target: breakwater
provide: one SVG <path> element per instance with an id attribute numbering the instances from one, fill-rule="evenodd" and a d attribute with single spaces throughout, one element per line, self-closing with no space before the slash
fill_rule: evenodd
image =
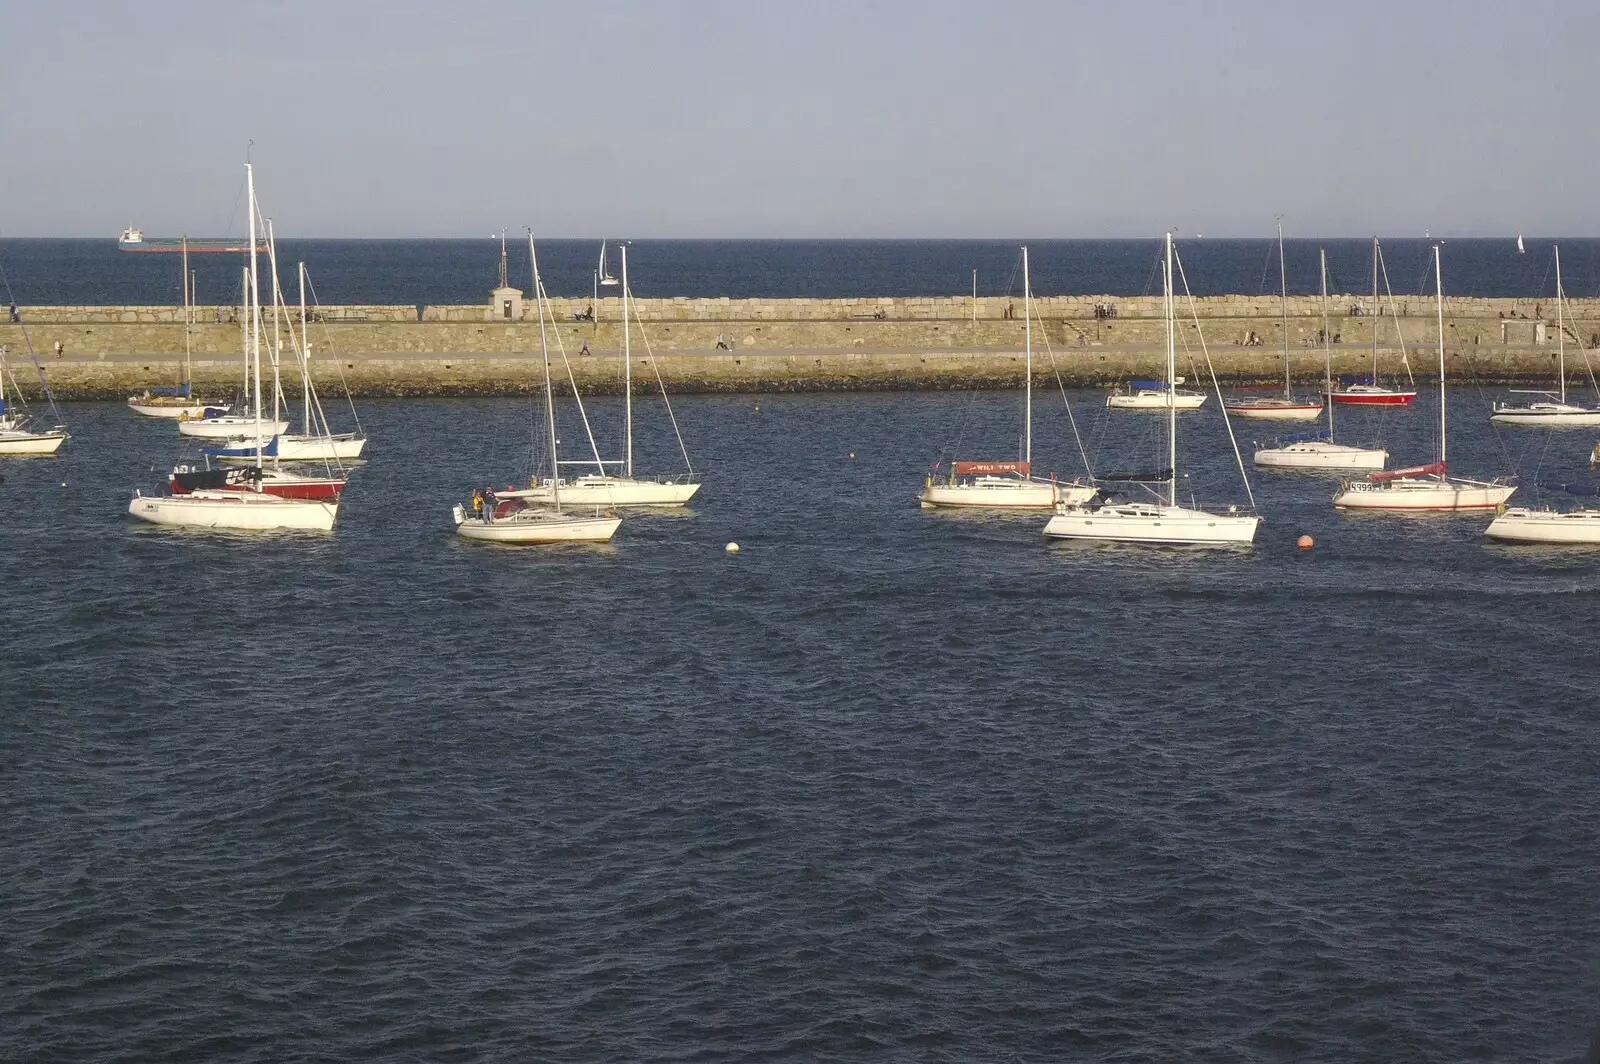
<path id="1" fill-rule="evenodd" d="M 1001 298 L 775 299 L 680 298 L 633 300 L 634 386 L 650 386 L 657 372 L 673 390 L 710 392 L 1002 387 L 1021 383 L 1024 324 L 1020 301 Z M 368 396 L 517 394 L 542 386 L 539 327 L 531 303 L 509 292 L 504 299 L 471 306 L 336 306 L 315 308 L 308 327 L 315 381 Z M 229 390 L 240 377 L 241 331 L 238 307 L 203 307 L 188 325 L 182 307 L 20 307 L 27 334 L 57 393 L 65 398 L 114 398 L 181 378 L 187 348 L 197 386 Z M 1034 298 L 1034 371 L 1042 381 L 1059 374 L 1069 386 L 1095 386 L 1160 372 L 1165 328 L 1158 297 L 1050 296 Z M 1204 372 L 1204 349 L 1223 380 L 1240 383 L 1282 380 L 1285 324 L 1293 376 L 1309 381 L 1322 375 L 1320 298 L 1291 297 L 1286 321 L 1271 296 L 1211 296 L 1185 302 L 1180 330 L 1180 372 L 1193 377 Z M 1447 372 L 1457 381 L 1548 381 L 1554 372 L 1558 331 L 1554 307 L 1536 299 L 1460 299 L 1446 301 Z M 1428 376 L 1436 365 L 1437 326 L 1432 299 L 1412 296 L 1374 304 L 1366 295 L 1332 296 L 1329 325 L 1336 374 L 1370 371 L 1375 341 L 1382 372 Z M 558 377 L 595 393 L 618 390 L 622 379 L 621 300 L 553 299 L 551 342 Z M 1564 326 L 1570 374 L 1584 374 L 1583 350 L 1600 338 L 1600 300 L 1569 301 Z M 0 340 L 15 356 L 24 349 L 24 324 L 0 324 Z"/>

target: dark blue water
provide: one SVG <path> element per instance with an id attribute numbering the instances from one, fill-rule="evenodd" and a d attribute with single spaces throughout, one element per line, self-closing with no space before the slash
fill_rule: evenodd
<path id="1" fill-rule="evenodd" d="M 945 296 L 970 294 L 976 268 L 979 295 L 1021 295 L 1020 240 L 815 240 L 657 240 L 636 242 L 630 249 L 630 284 L 640 297 L 823 298 L 874 296 Z M 306 261 L 318 303 L 475 305 L 498 281 L 498 240 L 282 240 L 279 245 L 280 273 L 294 300 L 294 262 Z M 114 239 L 85 240 L 0 239 L 0 258 L 20 304 L 93 305 L 179 304 L 182 300 L 180 255 L 118 252 Z M 1140 240 L 1031 240 L 1030 273 L 1036 294 L 1159 294 L 1159 239 Z M 1510 238 L 1447 240 L 1443 252 L 1447 295 L 1548 298 L 1556 292 L 1551 240 L 1532 239 L 1520 256 Z M 1203 239 L 1179 242 L 1190 287 L 1197 294 L 1259 294 L 1279 291 L 1276 242 Z M 1291 293 L 1319 292 L 1318 250 L 1327 249 L 1332 291 L 1363 294 L 1372 290 L 1370 239 L 1287 240 L 1284 258 Z M 592 296 L 600 241 L 548 240 L 539 244 L 541 268 L 552 296 Z M 1432 294 L 1431 242 L 1417 238 L 1384 241 L 1388 288 L 1398 294 Z M 237 303 L 243 255 L 191 255 L 199 304 Z M 1600 239 L 1562 239 L 1563 288 L 1570 297 L 1600 296 Z M 530 290 L 527 245 L 512 240 L 509 252 L 511 283 Z M 611 245 L 609 269 L 620 274 L 617 246 Z"/>
<path id="2" fill-rule="evenodd" d="M 675 405 L 707 484 L 691 515 L 630 518 L 609 547 L 517 551 L 458 541 L 446 511 L 472 484 L 526 472 L 530 407 L 519 400 L 366 403 L 371 444 L 332 536 L 253 539 L 134 526 L 125 504 L 176 452 L 171 428 L 104 404 L 66 408 L 76 436 L 59 457 L 0 467 L 0 581 L 10 620 L 0 680 L 0 1059 L 21 1061 L 624 1060 L 1542 1061 L 1575 1059 L 1596 1016 L 1600 920 L 1594 877 L 1600 834 L 1593 648 L 1597 554 L 1488 545 L 1482 518 L 1337 516 L 1325 477 L 1254 478 L 1266 521 L 1251 551 L 1156 551 L 1047 544 L 1041 518 L 929 515 L 913 502 L 925 468 L 959 437 L 965 456 L 1010 454 L 1020 397 L 1005 393 L 683 398 Z M 1587 436 L 1495 437 L 1475 391 L 1453 397 L 1452 468 L 1583 478 Z M 1185 417 L 1182 463 L 1202 500 L 1242 498 L 1214 413 Z M 1149 417 L 1106 418 L 1088 394 L 1076 406 L 1097 462 L 1160 446 Z M 1384 438 L 1400 460 L 1426 455 L 1432 406 L 1348 428 Z M 1038 466 L 1071 473 L 1076 462 L 1058 400 L 1039 401 Z M 658 421 L 641 410 L 641 457 L 667 453 Z"/>

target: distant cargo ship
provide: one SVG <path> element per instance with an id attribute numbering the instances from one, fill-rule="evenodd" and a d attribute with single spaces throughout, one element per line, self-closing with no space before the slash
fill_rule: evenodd
<path id="1" fill-rule="evenodd" d="M 118 240 L 119 250 L 138 252 L 182 252 L 186 248 L 188 252 L 222 252 L 247 253 L 251 250 L 248 238 L 242 239 L 220 238 L 146 238 L 141 229 L 130 227 L 122 232 Z M 260 241 L 256 250 L 263 253 L 267 251 L 266 242 Z"/>

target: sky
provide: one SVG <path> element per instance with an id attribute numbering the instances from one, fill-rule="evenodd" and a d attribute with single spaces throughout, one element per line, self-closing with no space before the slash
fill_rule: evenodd
<path id="1" fill-rule="evenodd" d="M 8 46 L 0 72 L 0 236 L 109 236 L 134 223 L 151 236 L 235 235 L 243 231 L 243 162 L 255 163 L 258 197 L 281 237 L 476 237 L 526 226 L 545 237 L 714 238 L 1095 238 L 1180 233 L 1259 238 L 1283 216 L 1286 235 L 1600 236 L 1600 139 L 1593 135 L 1592 43 L 1600 38 L 1600 5 L 1590 0 L 1354 0 L 1337 4 L 1255 0 L 987 0 L 654 0 L 459 4 L 421 0 L 6 1 L 0 27 Z"/>

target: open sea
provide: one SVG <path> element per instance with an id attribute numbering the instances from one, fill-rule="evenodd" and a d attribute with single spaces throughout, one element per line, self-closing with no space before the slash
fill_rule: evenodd
<path id="1" fill-rule="evenodd" d="M 685 396 L 673 404 L 705 486 L 689 513 L 629 516 L 610 546 L 512 550 L 458 540 L 447 511 L 475 485 L 526 477 L 536 428 L 526 399 L 362 403 L 371 459 L 355 470 L 333 535 L 265 537 L 161 530 L 126 516 L 130 491 L 157 482 L 181 450 L 173 427 L 110 404 L 67 404 L 73 436 L 58 457 L 0 464 L 0 588 L 10 617 L 0 664 L 0 1061 L 554 1061 L 1574 1061 L 1600 1017 L 1600 701 L 1594 657 L 1600 552 L 1490 545 L 1484 517 L 1337 515 L 1324 475 L 1251 475 L 1264 523 L 1252 550 L 1156 550 L 1047 543 L 1043 517 L 920 512 L 914 496 L 934 460 L 1015 454 L 1021 393 Z M 1586 484 L 1590 433 L 1492 432 L 1485 392 L 1452 391 L 1451 470 Z M 1247 500 L 1213 409 L 1182 417 L 1183 492 L 1220 505 Z M 1084 452 L 1100 468 L 1153 456 L 1160 418 L 1104 412 L 1100 393 L 1070 393 Z M 1430 457 L 1435 398 L 1425 388 L 1415 410 L 1339 420 L 1343 439 L 1386 442 L 1399 464 Z M 1083 464 L 1059 395 L 1036 396 L 1035 469 L 1073 476 Z M 640 464 L 669 472 L 676 450 L 655 409 L 638 408 Z M 614 440 L 616 400 L 590 404 Z M 173 261 L 124 255 L 129 271 Z M 473 296 L 438 286 L 417 299 Z"/>
<path id="2" fill-rule="evenodd" d="M 979 296 L 1021 296 L 1021 244 L 1029 243 L 1031 281 L 1036 294 L 1156 295 L 1161 289 L 1159 234 L 1145 240 L 644 240 L 629 246 L 630 286 L 639 297 L 814 298 L 971 295 L 975 278 Z M 461 305 L 481 303 L 498 280 L 500 240 L 282 240 L 278 242 L 280 272 L 294 300 L 295 262 L 305 261 L 318 304 Z M 14 301 L 21 305 L 181 305 L 181 255 L 123 252 L 109 239 L 0 239 L 0 257 Z M 1519 255 L 1514 236 L 1444 240 L 1443 255 L 1446 295 L 1550 299 L 1556 290 L 1552 239 L 1527 238 Z M 1180 239 L 1186 276 L 1194 294 L 1275 294 L 1280 290 L 1276 239 L 1247 240 Z M 1372 240 L 1365 238 L 1285 241 L 1286 283 L 1291 294 L 1319 292 L 1318 249 L 1328 252 L 1330 291 L 1357 294 L 1372 291 Z M 601 240 L 540 240 L 540 268 L 552 296 L 594 296 Z M 1387 237 L 1383 242 L 1386 277 L 1378 287 L 1399 295 L 1432 294 L 1431 240 Z M 237 303 L 244 255 L 210 253 L 190 255 L 198 305 Z M 1600 239 L 1560 239 L 1564 291 L 1572 298 L 1600 297 Z M 507 244 L 510 282 L 531 291 L 527 240 L 513 236 Z M 608 270 L 620 275 L 620 248 L 609 244 Z"/>

